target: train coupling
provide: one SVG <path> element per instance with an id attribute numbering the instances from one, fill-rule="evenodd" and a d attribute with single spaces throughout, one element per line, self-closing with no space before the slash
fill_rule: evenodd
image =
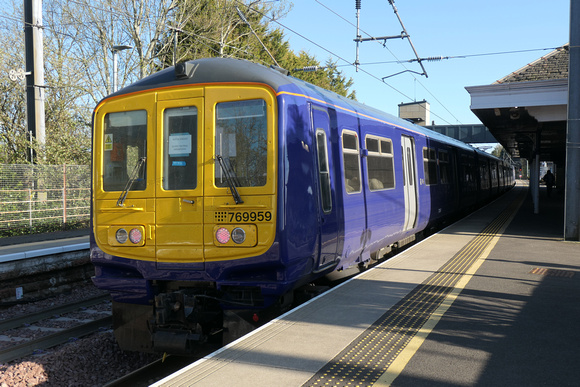
<path id="1" fill-rule="evenodd" d="M 155 297 L 155 306 L 154 321 L 151 321 L 153 348 L 154 352 L 165 352 L 175 354 L 190 354 L 200 345 L 207 342 L 215 333 L 223 330 L 223 312 L 214 298 L 204 294 L 194 293 L 189 290 L 182 290 L 169 293 L 161 293 Z"/>

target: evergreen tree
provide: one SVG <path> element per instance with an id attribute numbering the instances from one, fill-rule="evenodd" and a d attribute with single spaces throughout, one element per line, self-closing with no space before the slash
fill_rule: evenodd
<path id="1" fill-rule="evenodd" d="M 276 7 L 259 3 L 245 7 L 235 0 L 181 0 L 174 15 L 176 25 L 179 25 L 179 31 L 168 32 L 159 44 L 160 51 L 158 55 L 164 67 L 171 65 L 174 59 L 178 62 L 208 57 L 230 57 L 244 59 L 267 65 L 277 65 L 291 71 L 293 76 L 351 98 L 355 99 L 355 92 L 349 90 L 353 84 L 352 79 L 346 79 L 330 59 L 322 66 L 315 57 L 303 51 L 297 54 L 293 52 L 281 29 L 277 28 L 270 28 L 270 19 L 264 15 L 271 15 L 276 19 L 285 13 L 285 3 L 280 4 Z M 312 72 L 292 71 L 309 66 L 323 67 L 322 70 Z M 169 42 L 176 37 L 174 33 L 178 34 L 177 53 Z M 185 20 L 181 25 L 178 20 Z"/>

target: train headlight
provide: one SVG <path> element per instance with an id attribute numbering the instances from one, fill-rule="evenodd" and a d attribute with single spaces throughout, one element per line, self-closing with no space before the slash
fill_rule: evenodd
<path id="1" fill-rule="evenodd" d="M 246 239 L 246 235 L 245 231 L 241 228 L 237 227 L 232 230 L 231 237 L 233 241 L 237 244 L 239 244 L 243 243 Z"/>
<path id="2" fill-rule="evenodd" d="M 216 231 L 216 238 L 219 243 L 224 244 L 228 243 L 230 239 L 230 233 L 226 228 L 222 227 Z"/>
<path id="3" fill-rule="evenodd" d="M 144 246 L 146 242 L 146 230 L 145 226 L 137 225 L 129 225 L 111 225 L 108 230 L 107 235 L 107 243 L 112 246 L 127 248 Z"/>
<path id="4" fill-rule="evenodd" d="M 133 244 L 137 244 L 141 243 L 142 239 L 143 239 L 143 235 L 140 229 L 136 228 L 133 228 L 129 233 L 129 239 Z"/>
<path id="5" fill-rule="evenodd" d="M 128 235 L 127 231 L 123 228 L 119 229 L 118 229 L 115 235 L 116 239 L 116 241 L 121 244 L 127 243 L 126 242 L 128 238 Z"/>

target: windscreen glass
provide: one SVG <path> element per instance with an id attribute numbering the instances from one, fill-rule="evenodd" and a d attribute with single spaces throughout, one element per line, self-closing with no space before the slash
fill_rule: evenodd
<path id="1" fill-rule="evenodd" d="M 215 186 L 225 188 L 228 184 L 224 171 L 224 167 L 231 177 L 232 183 L 237 187 L 250 187 L 265 186 L 267 179 L 267 123 L 266 104 L 263 99 L 217 103 L 216 108 L 215 151 L 215 156 L 221 156 L 223 161 L 223 168 L 216 161 L 215 174 Z"/>
<path id="2" fill-rule="evenodd" d="M 147 134 L 147 112 L 143 110 L 135 111 L 110 113 L 105 116 L 104 123 L 103 150 L 103 190 L 108 191 L 122 191 L 126 186 L 129 179 L 134 178 L 130 190 L 144 190 L 146 186 L 146 167 L 139 161 L 146 156 Z"/>

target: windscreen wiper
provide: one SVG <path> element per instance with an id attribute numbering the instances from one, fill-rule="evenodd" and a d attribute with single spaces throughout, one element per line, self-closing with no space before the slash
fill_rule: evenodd
<path id="1" fill-rule="evenodd" d="M 126 197 L 129 191 L 130 191 L 133 184 L 137 179 L 137 177 L 141 168 L 145 163 L 147 157 L 141 157 L 136 164 L 129 178 L 126 183 L 125 187 L 117 201 L 116 205 L 123 208 Z"/>
<path id="2" fill-rule="evenodd" d="M 235 174 L 229 168 L 226 164 L 222 156 L 220 155 L 216 155 L 216 159 L 217 159 L 221 168 L 223 174 L 226 180 L 227 185 L 230 190 L 236 204 L 244 203 L 240 196 L 237 190 L 234 178 L 235 178 Z"/>

